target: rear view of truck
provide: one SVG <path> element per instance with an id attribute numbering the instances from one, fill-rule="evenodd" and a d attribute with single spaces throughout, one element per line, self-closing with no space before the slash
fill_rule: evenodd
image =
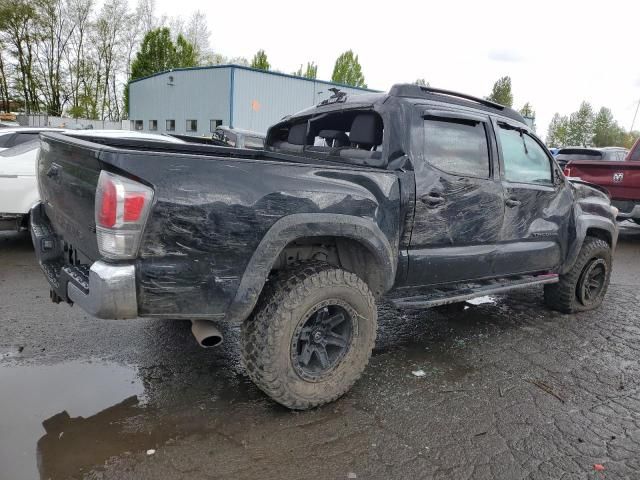
<path id="1" fill-rule="evenodd" d="M 88 312 L 100 318 L 129 318 L 137 316 L 135 273 L 134 265 L 118 263 L 136 257 L 142 233 L 153 199 L 153 191 L 149 186 L 104 169 L 100 153 L 89 146 L 71 151 L 70 146 L 60 142 L 54 143 L 44 139 L 38 166 L 38 185 L 42 202 L 31 212 L 32 238 L 43 269 L 52 285 L 52 300 L 77 303 Z"/>

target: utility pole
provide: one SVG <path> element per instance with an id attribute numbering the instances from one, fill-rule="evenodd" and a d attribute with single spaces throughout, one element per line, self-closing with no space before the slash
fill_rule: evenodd
<path id="1" fill-rule="evenodd" d="M 630 130 L 630 134 L 632 132 L 634 127 L 637 115 L 640 108 L 640 100 L 639 98 L 638 102 L 631 126 Z"/>

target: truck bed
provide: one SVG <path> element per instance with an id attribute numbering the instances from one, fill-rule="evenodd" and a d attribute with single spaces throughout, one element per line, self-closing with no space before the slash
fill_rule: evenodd
<path id="1" fill-rule="evenodd" d="M 47 238 L 55 239 L 55 249 L 41 257 L 41 262 L 61 300 L 67 300 L 68 282 L 83 286 L 88 267 L 97 261 L 121 264 L 101 257 L 96 240 L 95 197 L 99 174 L 102 169 L 134 180 L 154 189 L 153 202 L 136 259 L 129 262 L 135 269 L 138 316 L 213 318 L 225 316 L 233 301 L 243 296 L 249 301 L 253 293 L 239 291 L 240 281 L 261 241 L 276 222 L 288 216 L 321 213 L 327 215 L 360 217 L 374 223 L 396 249 L 401 228 L 399 183 L 396 174 L 379 169 L 335 163 L 294 155 L 193 144 L 173 144 L 106 138 L 81 139 L 54 133 L 43 134 L 38 166 L 38 179 L 42 202 L 34 231 L 51 232 Z"/>

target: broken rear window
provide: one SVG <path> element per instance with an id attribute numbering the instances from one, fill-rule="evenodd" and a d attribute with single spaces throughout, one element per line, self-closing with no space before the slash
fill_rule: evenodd
<path id="1" fill-rule="evenodd" d="M 330 156 L 333 161 L 344 161 L 348 163 L 376 166 L 381 166 L 383 161 L 382 151 L 384 126 L 382 119 L 379 114 L 373 111 L 352 110 L 322 114 L 305 121 L 285 126 L 276 132 L 271 144 L 274 150 L 291 153 L 302 153 L 317 157 Z"/>

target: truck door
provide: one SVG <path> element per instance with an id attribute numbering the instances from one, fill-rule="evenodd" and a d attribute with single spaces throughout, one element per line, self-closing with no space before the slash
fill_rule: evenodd
<path id="1" fill-rule="evenodd" d="M 413 148 L 424 156 L 415 159 L 416 199 L 414 222 L 409 251 L 409 273 L 407 279 L 408 285 L 426 285 L 489 277 L 494 275 L 494 260 L 504 216 L 504 196 L 497 169 L 497 152 L 488 116 L 469 114 L 465 112 L 428 110 L 421 119 L 420 128 L 414 129 Z"/>
<path id="2" fill-rule="evenodd" d="M 542 145 L 525 127 L 500 121 L 494 123 L 500 152 L 502 179 L 505 195 L 505 218 L 501 236 L 502 244 L 496 263 L 496 273 L 501 274 L 509 274 L 535 272 L 554 270 L 560 264 L 572 207 L 572 198 L 569 190 L 563 183 L 554 180 L 558 178 L 552 157 Z"/>

